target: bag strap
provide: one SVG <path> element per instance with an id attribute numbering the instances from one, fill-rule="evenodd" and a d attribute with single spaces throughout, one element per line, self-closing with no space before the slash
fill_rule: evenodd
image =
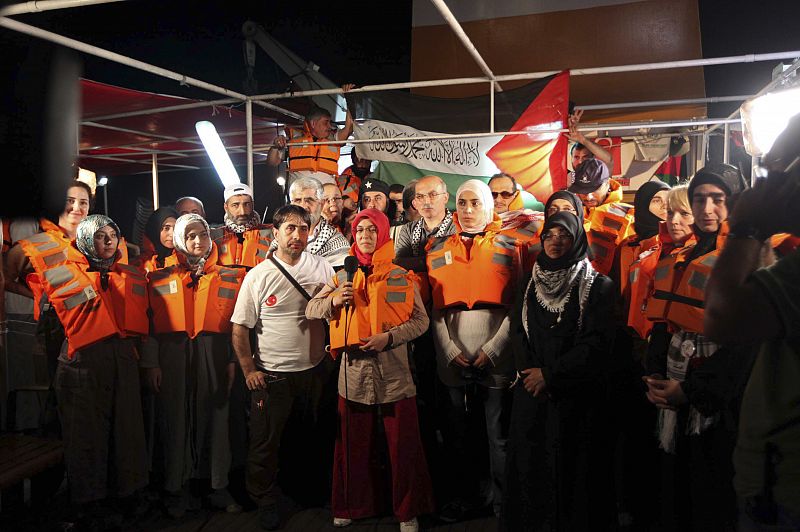
<path id="1" fill-rule="evenodd" d="M 310 301 L 312 298 L 308 293 L 296 280 L 292 275 L 288 273 L 285 269 L 274 256 L 270 256 L 269 258 L 271 261 L 286 278 L 303 296 L 306 300 Z"/>

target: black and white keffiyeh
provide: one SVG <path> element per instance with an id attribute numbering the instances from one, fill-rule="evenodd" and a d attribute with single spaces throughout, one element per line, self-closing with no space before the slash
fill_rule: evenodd
<path id="1" fill-rule="evenodd" d="M 422 238 L 424 219 L 420 218 L 412 225 L 411 247 L 413 256 L 419 256 L 423 254 L 425 243 Z M 453 216 L 449 210 L 445 210 L 445 215 L 436 232 L 430 236 L 436 238 L 445 236 L 452 222 Z"/>
<path id="2" fill-rule="evenodd" d="M 230 231 L 236 234 L 241 234 L 249 230 L 256 228 L 262 223 L 259 215 L 254 209 L 248 219 L 244 224 L 239 224 L 232 220 L 226 211 L 224 215 L 224 224 Z"/>

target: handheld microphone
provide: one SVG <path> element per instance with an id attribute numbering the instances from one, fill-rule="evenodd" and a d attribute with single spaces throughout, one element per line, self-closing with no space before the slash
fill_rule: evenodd
<path id="1" fill-rule="evenodd" d="M 347 275 L 347 282 L 352 282 L 354 278 L 355 273 L 358 268 L 358 259 L 354 256 L 348 255 L 344 260 L 343 268 Z M 346 302 L 345 305 L 346 308 L 350 306 L 350 302 Z"/>

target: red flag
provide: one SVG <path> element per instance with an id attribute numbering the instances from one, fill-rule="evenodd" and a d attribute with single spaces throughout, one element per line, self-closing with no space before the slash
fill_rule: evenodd
<path id="1" fill-rule="evenodd" d="M 567 127 L 568 119 L 569 79 L 569 71 L 564 71 L 554 77 L 531 103 L 512 127 L 511 131 L 531 130 L 528 135 L 507 135 L 488 151 L 487 155 L 501 171 L 514 177 L 517 182 L 540 201 L 545 202 L 553 192 L 565 188 L 567 184 L 567 170 L 566 161 L 568 140 L 564 134 L 554 133 L 537 133 L 536 129 L 557 129 Z"/>

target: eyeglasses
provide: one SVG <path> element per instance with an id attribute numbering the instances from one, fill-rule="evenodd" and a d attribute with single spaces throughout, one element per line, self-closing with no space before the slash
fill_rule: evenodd
<path id="1" fill-rule="evenodd" d="M 494 199 L 495 199 L 499 196 L 498 195 L 502 197 L 504 199 L 509 199 L 513 197 L 516 193 L 516 192 L 503 191 L 499 192 L 492 191 L 491 194 Z"/>
<path id="2" fill-rule="evenodd" d="M 370 226 L 365 228 L 363 227 L 357 227 L 356 232 L 358 234 L 362 234 L 366 232 L 372 235 L 376 234 L 378 230 L 376 226 Z"/>
<path id="3" fill-rule="evenodd" d="M 324 198 L 321 200 L 325 203 L 337 203 L 343 201 L 343 197 L 341 196 L 336 196 L 334 197 L 330 197 Z"/>
<path id="4" fill-rule="evenodd" d="M 555 233 L 547 232 L 543 233 L 541 237 L 542 241 L 549 240 L 554 240 L 562 242 L 572 239 L 572 236 L 567 233 Z"/>
<path id="5" fill-rule="evenodd" d="M 435 200 L 438 196 L 446 194 L 446 192 L 439 193 L 435 192 L 431 192 L 427 194 L 415 194 L 414 199 L 421 202 L 426 200 L 427 199 L 431 202 Z"/>

